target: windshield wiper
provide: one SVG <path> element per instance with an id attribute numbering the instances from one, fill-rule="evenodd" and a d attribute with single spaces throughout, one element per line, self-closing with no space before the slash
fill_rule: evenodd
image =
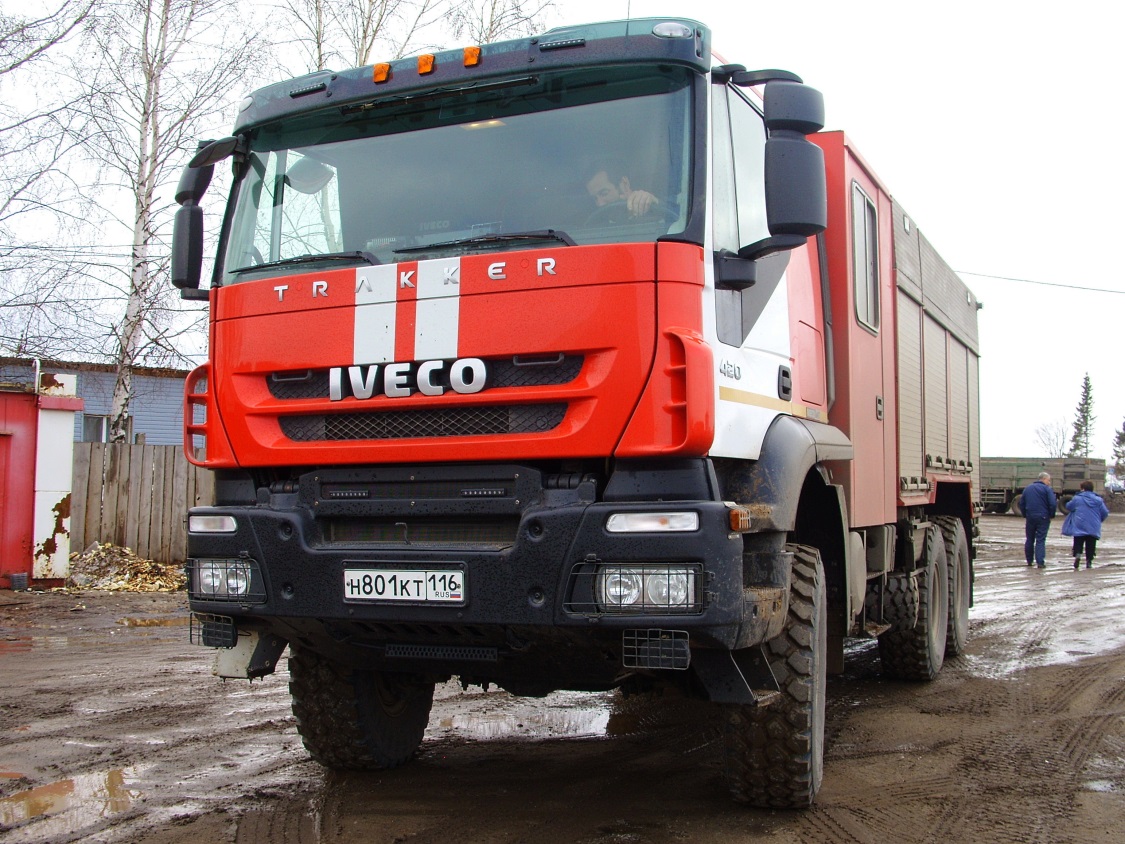
<path id="1" fill-rule="evenodd" d="M 366 251 L 351 251 L 347 252 L 341 252 L 317 254 L 307 254 L 279 260 L 255 264 L 226 270 L 230 273 L 243 273 L 293 265 L 322 262 L 343 262 L 366 263 L 370 265 L 377 265 L 381 263 L 376 256 Z"/>
<path id="2" fill-rule="evenodd" d="M 395 254 L 422 252 L 438 249 L 465 246 L 477 247 L 519 241 L 534 241 L 551 240 L 563 243 L 568 246 L 577 246 L 576 242 L 565 232 L 561 230 L 546 229 L 542 230 L 513 233 L 479 235 L 462 239 L 440 242 L 419 246 L 406 247 L 394 250 Z"/>

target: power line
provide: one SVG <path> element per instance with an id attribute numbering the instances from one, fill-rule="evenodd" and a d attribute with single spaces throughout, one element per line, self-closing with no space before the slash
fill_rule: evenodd
<path id="1" fill-rule="evenodd" d="M 1125 290 L 1117 290 L 1047 282 L 1020 278 L 1009 277 L 964 271 L 954 271 L 962 275 L 1008 281 L 1019 283 L 1090 292 L 1098 292 L 1125 295 Z"/>

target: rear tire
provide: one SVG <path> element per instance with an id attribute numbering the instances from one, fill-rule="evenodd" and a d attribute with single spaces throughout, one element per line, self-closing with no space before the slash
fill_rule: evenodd
<path id="1" fill-rule="evenodd" d="M 892 629 L 879 636 L 879 650 L 884 673 L 899 679 L 927 681 L 933 679 L 941 669 L 944 660 L 949 622 L 949 590 L 947 558 L 943 534 L 938 524 L 931 524 L 925 535 L 923 554 L 923 567 L 914 574 L 917 584 L 919 601 L 917 622 L 913 628 L 902 630 Z"/>
<path id="2" fill-rule="evenodd" d="M 969 632 L 969 609 L 972 598 L 972 569 L 970 552 L 962 521 L 956 517 L 945 516 L 934 519 L 942 531 L 946 549 L 948 565 L 949 595 L 948 625 L 945 657 L 957 657 L 965 651 Z"/>
<path id="3" fill-rule="evenodd" d="M 794 556 L 790 587 L 789 614 L 784 632 L 764 647 L 770 667 L 781 688 L 781 699 L 768 706 L 734 705 L 725 707 L 725 775 L 734 799 L 762 808 L 806 808 L 812 804 L 823 777 L 827 636 L 826 602 L 823 567 L 817 549 L 791 545 Z"/>
<path id="4" fill-rule="evenodd" d="M 330 769 L 359 770 L 377 770 L 397 767 L 412 758 L 421 743 L 431 708 L 435 684 L 415 675 L 381 671 L 353 669 L 325 658 L 315 652 L 291 645 L 289 665 L 292 708 L 304 745 L 314 760 Z"/>
<path id="5" fill-rule="evenodd" d="M 917 580 L 911 575 L 899 572 L 892 572 L 887 575 L 885 587 L 884 613 L 883 617 L 884 623 L 889 624 L 892 631 L 910 631 L 917 625 L 918 617 L 919 597 Z"/>

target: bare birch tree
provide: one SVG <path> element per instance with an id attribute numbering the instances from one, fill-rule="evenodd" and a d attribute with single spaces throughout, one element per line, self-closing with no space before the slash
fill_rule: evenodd
<path id="1" fill-rule="evenodd" d="M 532 34 L 543 25 L 544 18 L 555 8 L 554 0 L 462 0 L 454 3 L 449 16 L 449 24 L 453 35 L 475 44 L 480 44 Z"/>
<path id="2" fill-rule="evenodd" d="M 87 147 L 102 172 L 128 192 L 130 209 L 120 211 L 116 222 L 130 233 L 129 260 L 117 270 L 125 312 L 111 328 L 117 370 L 110 420 L 110 440 L 119 442 L 127 439 L 133 368 L 140 363 L 175 363 L 179 336 L 185 329 L 180 308 L 167 281 L 167 230 L 171 215 L 171 188 L 202 132 L 228 132 L 230 103 L 244 92 L 244 76 L 258 46 L 257 38 L 233 23 L 240 20 L 240 7 L 232 0 L 105 0 L 87 33 L 95 67 L 77 69 L 85 82 L 87 114 L 94 142 Z"/>
<path id="3" fill-rule="evenodd" d="M 1038 426 L 1035 431 L 1037 441 L 1047 457 L 1058 458 L 1066 456 L 1068 435 L 1066 422 L 1062 419 L 1057 419 Z"/>
<path id="4" fill-rule="evenodd" d="M 283 0 L 283 6 L 295 32 L 292 43 L 298 44 L 305 56 L 307 71 L 318 71 L 334 67 L 359 67 L 378 60 L 399 58 L 417 46 L 422 34 L 431 30 L 449 10 L 454 0 Z"/>
<path id="5" fill-rule="evenodd" d="M 83 140 L 74 130 L 75 112 L 72 90 L 56 72 L 53 57 L 89 18 L 95 0 L 65 0 L 38 13 L 25 16 L 0 12 L 0 348 L 9 354 L 39 356 L 58 353 L 76 335 L 80 306 L 69 287 L 75 254 L 63 241 L 84 217 L 79 187 L 63 164 Z"/>

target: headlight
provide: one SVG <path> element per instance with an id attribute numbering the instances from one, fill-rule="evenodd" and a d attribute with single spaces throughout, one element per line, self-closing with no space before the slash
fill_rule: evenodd
<path id="1" fill-rule="evenodd" d="M 644 512 L 614 513 L 607 518 L 606 531 L 613 533 L 683 532 L 697 531 L 699 527 L 699 516 L 697 512 L 689 511 L 685 512 L 661 512 L 648 513 Z"/>
<path id="2" fill-rule="evenodd" d="M 606 612 L 625 612 L 638 611 L 661 612 L 694 612 L 699 610 L 696 598 L 697 567 L 656 565 L 640 566 L 610 566 L 600 566 L 596 575 L 596 599 L 600 610 Z"/>
<path id="3" fill-rule="evenodd" d="M 191 572 L 190 598 L 208 601 L 235 601 L 245 603 L 265 603 L 265 592 L 261 574 L 256 561 L 239 558 L 235 559 L 200 559 L 188 561 Z"/>
<path id="4" fill-rule="evenodd" d="M 213 515 L 193 514 L 188 516 L 188 533 L 234 533 L 237 529 L 237 524 L 235 518 L 229 515 Z"/>

